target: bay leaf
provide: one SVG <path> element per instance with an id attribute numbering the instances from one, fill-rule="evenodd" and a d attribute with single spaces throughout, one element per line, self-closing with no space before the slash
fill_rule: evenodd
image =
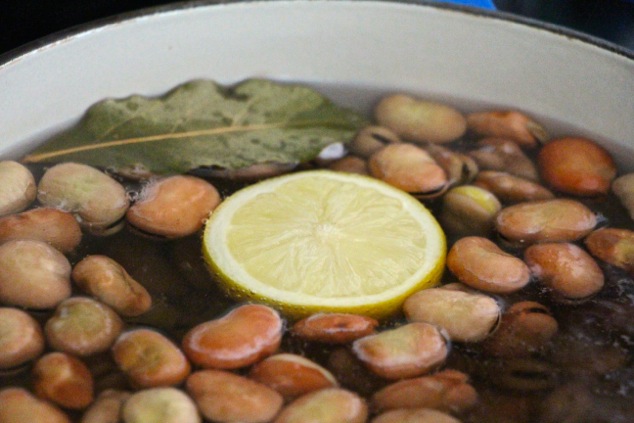
<path id="1" fill-rule="evenodd" d="M 339 107 L 318 92 L 306 86 L 285 84 L 261 79 L 251 79 L 233 86 L 223 86 L 209 80 L 196 80 L 179 85 L 160 97 L 147 97 L 136 95 L 121 99 L 106 99 L 91 106 L 76 125 L 54 136 L 26 157 L 24 162 L 52 162 L 75 161 L 109 169 L 114 172 L 125 169 L 143 169 L 155 174 L 182 173 L 202 167 L 239 169 L 260 163 L 297 163 L 311 161 L 325 147 L 335 142 L 348 142 L 356 131 L 366 123 L 363 117 L 352 111 Z"/>

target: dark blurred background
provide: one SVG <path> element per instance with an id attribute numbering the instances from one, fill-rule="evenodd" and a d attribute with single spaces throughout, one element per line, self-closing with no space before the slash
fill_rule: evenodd
<path id="1" fill-rule="evenodd" d="M 0 54 L 51 33 L 83 23 L 120 13 L 152 6 L 164 5 L 173 1 L 167 0 L 2 0 L 0 8 Z M 564 26 L 613 42 L 634 50 L 634 0 L 493 0 L 499 10 L 505 11 Z"/>

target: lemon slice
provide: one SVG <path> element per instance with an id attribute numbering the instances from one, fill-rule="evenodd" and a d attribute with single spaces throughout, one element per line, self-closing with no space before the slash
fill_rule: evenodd
<path id="1" fill-rule="evenodd" d="M 225 288 L 240 298 L 266 302 L 292 317 L 299 318 L 315 312 L 343 312 L 358 313 L 378 318 L 387 317 L 399 309 L 405 299 L 415 291 L 436 285 L 441 276 L 445 265 L 446 245 L 444 233 L 432 214 L 417 200 L 408 194 L 370 177 L 330 171 L 304 171 L 263 181 L 238 191 L 226 199 L 212 214 L 206 224 L 203 241 L 203 252 L 206 260 Z"/>

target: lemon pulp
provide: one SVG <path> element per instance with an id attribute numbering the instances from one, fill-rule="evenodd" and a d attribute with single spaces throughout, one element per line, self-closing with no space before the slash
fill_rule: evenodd
<path id="1" fill-rule="evenodd" d="M 241 190 L 228 197 L 213 213 L 206 224 L 203 240 L 203 252 L 206 260 L 226 288 L 238 297 L 267 302 L 293 317 L 300 317 L 319 311 L 353 312 L 381 318 L 396 312 L 407 296 L 416 291 L 437 284 L 445 264 L 446 244 L 442 230 L 433 216 L 420 202 L 408 194 L 370 177 L 327 171 L 306 171 L 266 180 Z"/>

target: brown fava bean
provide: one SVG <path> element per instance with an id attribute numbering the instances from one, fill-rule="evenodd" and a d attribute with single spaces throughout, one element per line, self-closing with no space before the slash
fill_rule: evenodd
<path id="1" fill-rule="evenodd" d="M 23 388 L 11 387 L 0 390 L 0 422 L 7 423 L 71 423 L 70 418 L 58 408 L 47 401 L 39 399 Z"/>
<path id="2" fill-rule="evenodd" d="M 36 361 L 32 371 L 34 391 L 38 397 L 49 400 L 65 408 L 74 409 L 83 409 L 92 403 L 94 396 L 94 384 L 92 375 L 86 365 L 80 360 L 68 354 L 59 352 L 53 352 L 45 355 Z"/>
<path id="3" fill-rule="evenodd" d="M 53 349 L 81 356 L 87 356 L 106 351 L 111 347 L 123 329 L 123 323 L 119 316 L 108 306 L 90 298 L 80 297 L 70 297 L 59 304 L 53 316 L 46 322 L 44 329 L 48 343 Z"/>
<path id="4" fill-rule="evenodd" d="M 284 324 L 278 313 L 273 309 L 264 305 L 248 304 L 236 308 L 220 318 L 202 323 L 191 329 L 184 337 L 182 343 L 184 351 L 191 361 L 197 365 L 207 368 L 234 369 L 250 365 L 271 354 L 277 350 L 280 345 Z"/>
<path id="5" fill-rule="evenodd" d="M 488 336 L 496 326 L 499 320 L 501 312 L 498 304 L 492 297 L 467 289 L 447 289 L 442 287 L 427 289 L 416 293 L 407 298 L 403 305 L 403 312 L 409 321 L 428 322 L 444 329 L 451 340 L 461 342 L 479 342 Z"/>
<path id="6" fill-rule="evenodd" d="M 50 208 L 38 208 L 17 214 L 8 216 L 0 219 L 0 242 L 4 242 L 9 240 L 26 239 L 39 240 L 48 243 L 62 253 L 67 253 L 72 251 L 80 244 L 82 237 L 81 229 L 75 218 L 69 213 L 61 210 Z"/>
<path id="7" fill-rule="evenodd" d="M 528 392 L 548 390 L 554 388 L 558 382 L 558 375 L 557 368 L 551 364 L 542 360 L 527 358 L 514 358 L 509 360 L 497 361 L 489 370 L 490 378 L 493 383 L 503 389 Z"/>
<path id="8" fill-rule="evenodd" d="M 448 353 L 447 342 L 436 327 L 428 323 L 416 322 L 407 324 L 356 340 L 352 346 L 354 354 L 374 373 L 386 379 L 396 379 L 420 376 L 444 362 Z"/>
<path id="9" fill-rule="evenodd" d="M 130 397 L 132 395 L 130 392 L 114 390 L 106 390 L 101 393 L 83 414 L 80 423 L 116 423 L 120 422 L 120 418 L 123 405 Z"/>
<path id="10" fill-rule="evenodd" d="M 368 416 L 368 410 L 367 405 L 363 399 L 353 392 L 338 388 L 328 388 L 309 393 L 298 398 L 283 409 L 274 421 L 274 423 L 305 423 L 309 422 L 330 423 L 365 423 Z"/>
<path id="11" fill-rule="evenodd" d="M 36 187 L 35 180 L 31 172 L 23 165 L 14 161 L 6 160 L 0 162 L 0 201 L 0 216 L 3 216 L 19 212 L 27 208 L 36 199 Z"/>
<path id="12" fill-rule="evenodd" d="M 509 242 L 520 244 L 530 244 L 538 242 L 563 242 L 579 240 L 591 232 L 597 224 L 597 217 L 589 208 L 577 201 L 568 199 L 553 199 L 551 200 L 536 201 L 517 204 L 502 209 L 495 219 L 495 226 L 498 233 Z"/>
<path id="13" fill-rule="evenodd" d="M 578 246 L 570 243 L 544 243 L 531 246 L 524 251 L 524 259 L 534 277 L 550 290 L 555 299 L 564 300 L 581 300 L 586 299 L 600 291 L 604 284 L 604 274 L 591 256 Z"/>
<path id="14" fill-rule="evenodd" d="M 447 185 L 447 178 L 444 171 L 431 157 L 427 152 L 412 144 L 403 143 L 388 145 L 375 153 L 369 158 L 368 167 L 372 176 L 416 196 L 432 196 L 443 192 Z"/>
<path id="15" fill-rule="evenodd" d="M 554 198 L 554 194 L 546 188 L 537 183 L 505 172 L 493 171 L 481 171 L 476 178 L 473 184 L 491 192 L 501 201 L 505 203 L 518 203 L 527 201 L 546 200 Z"/>
<path id="16" fill-rule="evenodd" d="M 146 289 L 129 275 L 119 263 L 105 256 L 99 255 L 92 255 L 86 257 L 76 264 L 72 270 L 71 277 L 80 288 L 109 306 L 123 316 L 137 316 L 149 310 L 152 305 L 152 298 Z"/>
<path id="17" fill-rule="evenodd" d="M 382 98 L 374 109 L 374 115 L 379 124 L 389 128 L 403 139 L 420 143 L 430 142 L 435 143 L 443 143 L 455 140 L 462 136 L 466 130 L 466 119 L 459 111 L 444 104 L 415 98 L 404 94 L 394 94 Z"/>
<path id="18" fill-rule="evenodd" d="M 504 138 L 485 138 L 478 142 L 475 149 L 470 151 L 468 155 L 474 159 L 481 170 L 487 170 L 502 171 L 533 181 L 538 181 L 539 177 L 537 167 L 515 142 Z"/>
<path id="19" fill-rule="evenodd" d="M 171 238 L 178 238 L 193 234 L 199 230 L 211 211 L 220 204 L 221 198 L 215 187 L 206 181 L 196 177 L 184 175 L 179 175 L 153 181 L 146 185 L 141 192 L 138 200 L 129 209 L 126 214 L 127 221 L 134 227 L 150 234 Z"/>
<path id="20" fill-rule="evenodd" d="M 439 218 L 442 223 L 445 230 L 453 235 L 466 236 L 487 236 L 493 230 L 493 220 L 495 216 L 501 208 L 501 204 L 494 194 L 482 188 L 472 185 L 462 185 L 450 189 L 443 197 L 442 209 Z"/>
<path id="21" fill-rule="evenodd" d="M 39 183 L 37 199 L 44 205 L 73 213 L 79 222 L 85 229 L 94 234 L 108 234 L 120 229 L 120 225 L 116 225 L 123 217 L 129 205 L 128 197 L 123 186 L 111 177 L 97 169 L 83 164 L 73 163 L 62 163 L 49 168 L 45 173 Z"/>
<path id="22" fill-rule="evenodd" d="M 433 409 L 420 408 L 408 409 L 397 409 L 388 411 L 377 416 L 371 420 L 371 423 L 460 423 L 460 420 L 457 419 L 450 415 Z"/>
<path id="23" fill-rule="evenodd" d="M 478 165 L 470 156 L 452 150 L 443 146 L 436 144 L 427 144 L 424 148 L 445 172 L 447 174 L 448 182 L 451 186 L 470 183 L 478 173 Z"/>
<path id="24" fill-rule="evenodd" d="M 445 370 L 433 375 L 399 381 L 385 387 L 378 391 L 372 396 L 371 403 L 372 409 L 381 412 L 388 410 L 406 408 L 428 408 L 446 412 L 462 413 L 472 408 L 476 404 L 478 396 L 475 390 L 468 382 L 468 375 L 455 370 Z"/>
<path id="25" fill-rule="evenodd" d="M 142 390 L 135 393 L 124 403 L 121 415 L 123 419 L 123 423 L 200 423 L 201 419 L 195 404 L 191 398 L 183 392 L 175 388 L 167 387 L 161 387 Z"/>
<path id="26" fill-rule="evenodd" d="M 630 216 L 634 221 L 634 173 L 628 173 L 630 174 L 623 175 L 615 179 L 612 184 L 612 191 L 619 199 L 623 205 L 628 211 Z"/>
<path id="27" fill-rule="evenodd" d="M 175 344 L 157 331 L 142 328 L 125 332 L 118 338 L 112 348 L 113 357 L 118 366 L 126 375 L 133 386 L 143 388 L 176 385 L 184 381 L 189 374 L 191 369 L 190 365 L 185 356 Z"/>
<path id="28" fill-rule="evenodd" d="M 256 381 L 223 370 L 201 370 L 191 374 L 188 378 L 186 384 L 186 390 L 193 398 L 204 417 L 215 422 L 224 423 L 236 422 L 249 423 L 265 423 L 271 421 L 277 414 L 283 404 L 283 398 L 278 392 Z"/>
<path id="29" fill-rule="evenodd" d="M 315 390 L 339 386 L 333 375 L 327 370 L 316 363 L 304 357 L 294 354 L 283 353 L 271 356 L 254 365 L 249 373 L 250 378 L 267 386 L 278 392 L 285 398 L 294 398 Z"/>
<path id="30" fill-rule="evenodd" d="M 528 268 L 522 260 L 507 253 L 501 249 L 494 243 L 488 239 L 480 237 L 466 237 L 458 240 L 451 248 L 447 256 L 447 267 L 461 282 L 473 288 L 493 293 L 510 293 L 518 290 L 527 285 L 530 279 L 530 273 Z"/>
<path id="31" fill-rule="evenodd" d="M 379 150 L 388 145 L 401 142 L 400 138 L 390 128 L 379 126 L 367 126 L 359 131 L 349 144 L 349 148 L 351 153 L 362 158 L 366 159 Z"/>
<path id="32" fill-rule="evenodd" d="M 330 164 L 328 167 L 330 170 L 342 172 L 359 174 L 364 175 L 368 175 L 369 171 L 365 160 L 359 157 L 351 155 L 349 155 Z"/>
<path id="33" fill-rule="evenodd" d="M 634 274 L 634 231 L 626 229 L 614 228 L 604 228 L 592 232 L 584 240 L 585 245 L 593 256 L 603 261 L 615 266 L 623 269 L 631 274 Z"/>
<path id="34" fill-rule="evenodd" d="M 604 195 L 609 191 L 611 183 L 616 175 L 616 166 L 610 154 L 602 147 L 593 141 L 582 138 L 563 138 L 551 141 L 540 150 L 538 157 L 538 164 L 541 175 L 546 184 L 558 191 L 572 195 L 585 196 Z"/>
<path id="35" fill-rule="evenodd" d="M 548 135 L 543 127 L 531 118 L 521 112 L 510 110 L 498 110 L 496 111 L 478 112 L 467 114 L 467 126 L 469 131 L 476 135 L 490 137 L 501 137 L 511 139 L 520 146 L 532 148 L 547 141 Z"/>
<path id="36" fill-rule="evenodd" d="M 379 388 L 385 385 L 386 381 L 377 375 L 369 371 L 359 359 L 346 347 L 341 347 L 334 350 L 329 354 L 328 359 L 327 366 L 341 386 L 354 391 L 365 397 L 370 395 Z"/>
<path id="37" fill-rule="evenodd" d="M 71 270 L 70 264 L 64 255 L 45 242 L 33 240 L 12 240 L 0 245 L 0 302 L 10 305 L 36 309 L 46 309 L 54 307 L 71 294 L 70 274 Z"/>
<path id="38" fill-rule="evenodd" d="M 378 325 L 378 321 L 372 318 L 359 315 L 340 313 L 318 313 L 303 319 L 295 323 L 291 329 L 294 334 L 305 340 L 336 344 L 343 344 L 351 342 L 357 339 L 372 334 Z"/>
<path id="39" fill-rule="evenodd" d="M 0 307 L 0 369 L 9 369 L 21 365 L 38 357 L 43 353 L 45 345 L 43 333 L 39 323 L 27 313 L 19 309 L 6 307 Z"/>

